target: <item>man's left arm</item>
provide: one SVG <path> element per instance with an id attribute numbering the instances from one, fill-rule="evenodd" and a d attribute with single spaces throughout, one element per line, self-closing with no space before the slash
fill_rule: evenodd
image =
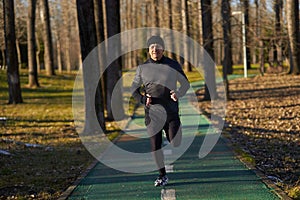
<path id="1" fill-rule="evenodd" d="M 190 88 L 190 84 L 188 80 L 188 79 L 183 71 L 184 70 L 180 70 L 177 76 L 177 79 L 180 84 L 180 86 L 176 92 L 175 92 L 177 97 L 179 98 L 185 95 L 189 88 Z"/>

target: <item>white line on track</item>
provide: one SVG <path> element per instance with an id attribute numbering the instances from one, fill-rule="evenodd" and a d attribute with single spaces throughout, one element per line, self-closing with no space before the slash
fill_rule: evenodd
<path id="1" fill-rule="evenodd" d="M 166 165 L 165 168 L 167 173 L 173 173 L 174 171 L 174 166 L 172 165 Z"/>
<path id="2" fill-rule="evenodd" d="M 161 200 L 176 200 L 176 196 L 175 189 L 162 189 L 161 192 Z M 174 166 L 172 165 L 166 165 L 165 168 L 166 168 L 166 172 L 169 173 L 175 172 L 174 171 Z M 171 149 L 167 149 L 163 151 L 163 153 L 165 156 L 168 155 L 172 155 L 172 153 L 173 153 Z M 166 145 L 169 143 L 166 139 L 164 142 L 165 146 Z"/>
<path id="3" fill-rule="evenodd" d="M 176 200 L 176 198 L 175 189 L 162 189 L 161 192 L 161 200 Z"/>

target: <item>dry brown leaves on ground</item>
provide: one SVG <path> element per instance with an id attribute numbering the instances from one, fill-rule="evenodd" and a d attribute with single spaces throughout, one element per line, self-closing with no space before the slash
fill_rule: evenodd
<path id="1" fill-rule="evenodd" d="M 222 133 L 229 138 L 233 145 L 237 147 L 253 157 L 255 162 L 255 167 L 266 175 L 270 179 L 287 192 L 290 189 L 300 184 L 300 84 L 300 76 L 288 75 L 269 75 L 265 76 L 259 76 L 252 78 L 242 78 L 229 81 L 229 96 L 230 100 L 227 101 L 226 110 L 225 126 Z M 211 114 L 211 102 L 200 101 L 199 106 L 204 113 Z M 199 95 L 204 92 L 199 90 Z"/>

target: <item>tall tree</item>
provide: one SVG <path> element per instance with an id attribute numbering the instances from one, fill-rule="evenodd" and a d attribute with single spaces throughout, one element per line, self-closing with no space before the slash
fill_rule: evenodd
<path id="1" fill-rule="evenodd" d="M 274 1 L 275 19 L 275 36 L 273 54 L 273 60 L 279 65 L 282 60 L 282 37 L 281 39 L 282 33 L 282 24 L 281 26 L 282 16 L 283 4 L 283 0 L 276 0 Z"/>
<path id="2" fill-rule="evenodd" d="M 72 32 L 70 16 L 71 14 L 71 5 L 70 1 L 62 1 L 63 17 L 64 30 L 63 28 L 64 36 L 64 45 L 65 49 L 64 54 L 64 63 L 66 67 L 67 72 L 71 72 L 71 57 L 70 53 L 71 47 L 71 30 Z"/>
<path id="3" fill-rule="evenodd" d="M 15 104 L 22 103 L 23 101 L 21 93 L 20 79 L 19 74 L 19 70 L 17 60 L 16 41 L 15 28 L 14 1 L 8 0 L 4 0 L 3 3 L 4 9 L 3 7 L 4 13 L 4 24 L 6 53 L 7 75 L 8 81 L 9 99 L 8 103 L 11 104 Z"/>
<path id="4" fill-rule="evenodd" d="M 24 12 L 25 8 L 24 2 L 23 2 L 20 0 L 15 0 L 15 14 L 16 14 L 15 18 L 15 22 L 16 40 L 16 44 L 18 61 L 19 69 L 21 69 L 22 65 L 21 45 L 21 44 L 27 42 L 25 41 L 26 29 L 27 31 L 26 24 L 27 18 L 26 14 L 28 13 Z"/>
<path id="5" fill-rule="evenodd" d="M 233 62 L 232 61 L 232 51 L 231 32 L 231 24 L 230 20 L 231 12 L 230 4 L 230 0 L 222 0 L 221 12 L 222 16 L 223 37 L 224 43 L 224 57 L 222 62 L 223 68 L 223 73 L 225 70 L 226 74 L 231 74 L 233 70 L 232 67 Z"/>
<path id="6" fill-rule="evenodd" d="M 255 2 L 258 9 L 259 15 L 257 16 L 258 18 L 258 37 L 260 38 L 259 45 L 259 51 L 260 69 L 260 73 L 263 74 L 264 74 L 265 68 L 264 70 L 265 60 L 265 42 L 264 38 L 266 31 L 265 27 L 263 25 L 266 21 L 266 13 L 267 9 L 266 0 L 263 0 Z"/>
<path id="7" fill-rule="evenodd" d="M 98 48 L 98 57 L 99 61 L 100 73 L 102 76 L 98 83 L 97 89 L 96 90 L 95 105 L 97 117 L 99 123 L 103 130 L 106 130 L 105 121 L 104 108 L 106 104 L 104 100 L 105 98 L 105 84 L 106 80 L 104 71 L 106 64 L 106 54 L 105 45 L 98 45 L 101 43 L 105 40 L 104 28 L 103 11 L 103 4 L 102 0 L 94 0 L 94 4 L 95 22 L 97 40 Z"/>
<path id="8" fill-rule="evenodd" d="M 58 3 L 54 6 L 56 6 L 53 10 L 53 14 L 55 17 L 53 21 L 54 21 L 54 26 L 53 24 L 52 28 L 54 35 L 54 37 L 56 44 L 54 47 L 56 46 L 56 61 L 59 74 L 60 72 L 61 74 L 63 69 L 62 64 L 62 55 L 61 34 L 60 32 L 62 15 L 61 15 L 62 13 L 60 11 L 61 6 L 62 6 L 60 2 L 56 2 Z M 55 53 L 55 50 L 54 51 Z"/>
<path id="9" fill-rule="evenodd" d="M 174 41 L 173 29 L 173 25 L 172 10 L 172 0 L 167 0 L 167 4 L 168 10 L 167 8 L 168 16 L 167 14 L 168 18 L 168 28 L 171 30 L 170 33 L 169 41 L 170 39 L 171 48 L 173 52 L 171 52 L 171 57 L 174 59 L 176 59 L 176 54 L 174 53 L 175 51 L 175 45 L 173 41 Z"/>
<path id="10" fill-rule="evenodd" d="M 286 10 L 288 29 L 289 40 L 290 50 L 291 56 L 290 57 L 291 73 L 296 74 L 300 73 L 300 48 L 299 41 L 300 43 L 299 36 L 299 1 L 297 0 L 286 0 Z"/>
<path id="11" fill-rule="evenodd" d="M 183 33 L 187 36 L 189 37 L 190 36 L 189 23 L 188 5 L 186 0 L 181 0 L 181 4 L 182 24 Z M 187 41 L 186 40 L 183 44 L 183 53 L 184 57 L 183 61 L 183 65 L 186 71 L 192 71 L 191 65 L 188 61 L 189 56 L 191 56 L 189 50 L 189 46 Z"/>
<path id="12" fill-rule="evenodd" d="M 258 0 L 254 0 L 255 8 L 255 30 L 254 28 L 255 37 L 258 38 L 259 32 L 259 5 Z M 258 63 L 259 58 L 258 60 L 257 49 L 259 52 L 259 47 L 258 49 L 256 45 L 254 48 L 254 51 L 252 51 L 252 60 L 253 58 L 252 62 L 254 63 Z"/>
<path id="13" fill-rule="evenodd" d="M 153 15 L 152 20 L 152 22 L 154 27 L 159 27 L 160 23 L 158 22 L 160 22 L 159 17 L 159 11 L 158 7 L 159 5 L 158 0 L 152 0 L 152 6 L 153 4 L 152 9 L 153 7 L 152 14 L 153 12 L 152 17 Z"/>
<path id="14" fill-rule="evenodd" d="M 203 44 L 204 48 L 210 56 L 213 61 L 214 59 L 213 40 L 212 19 L 212 11 L 211 0 L 201 0 L 202 27 L 206 27 L 202 29 Z M 204 100 L 213 100 L 217 98 L 216 85 L 215 70 L 214 66 L 208 66 L 204 65 L 205 81 L 205 89 Z"/>
<path id="15" fill-rule="evenodd" d="M 246 53 L 246 63 L 247 69 L 251 69 L 251 62 L 250 51 L 249 34 L 249 0 L 242 0 L 243 2 L 243 6 L 244 12 L 243 10 L 244 15 L 245 31 L 245 37 Z"/>
<path id="16" fill-rule="evenodd" d="M 55 75 L 54 64 L 53 47 L 52 42 L 52 38 L 50 22 L 50 16 L 49 9 L 48 0 L 40 0 L 39 3 L 40 1 L 41 13 L 40 11 L 42 23 L 44 25 L 43 30 L 44 28 L 44 35 L 43 33 L 44 39 L 44 49 L 45 47 L 44 56 L 44 63 L 46 70 L 47 75 L 52 76 L 50 75 Z"/>
<path id="17" fill-rule="evenodd" d="M 27 29 L 28 57 L 28 67 L 29 73 L 28 77 L 29 83 L 29 87 L 39 87 L 38 76 L 37 66 L 36 53 L 36 46 L 35 27 L 35 22 L 36 4 L 36 0 L 28 0 L 28 12 Z"/>
<path id="18" fill-rule="evenodd" d="M 228 83 L 227 74 L 230 73 L 228 74 L 232 73 L 232 50 L 231 35 L 231 31 L 230 14 L 231 16 L 230 1 L 228 0 L 222 0 L 222 5 L 221 9 L 222 17 L 223 24 L 222 22 L 223 30 L 224 50 L 224 56 L 222 66 L 223 64 L 223 79 L 225 86 L 226 98 L 228 98 L 228 93 L 229 95 L 228 88 Z"/>
<path id="19" fill-rule="evenodd" d="M 107 96 L 106 100 L 107 106 L 107 116 L 108 120 L 119 120 L 124 118 L 124 112 L 123 103 L 122 90 L 121 85 L 123 84 L 116 85 L 120 78 L 122 73 L 121 64 L 120 51 L 121 51 L 120 47 L 121 41 L 120 34 L 108 43 L 107 51 L 108 59 L 112 58 L 117 58 L 107 67 L 107 85 L 106 89 Z M 107 37 L 109 38 L 115 35 L 120 33 L 120 4 L 119 0 L 105 0 L 106 7 L 106 11 Z M 113 91 L 120 95 L 120 98 L 116 99 L 112 103 L 112 97 Z M 119 116 L 113 116 L 112 108 L 118 111 Z"/>
<path id="20" fill-rule="evenodd" d="M 80 42 L 82 58 L 82 61 L 84 61 L 88 55 L 97 45 L 96 27 L 95 23 L 94 8 L 93 0 L 76 0 L 77 9 L 77 13 L 79 28 Z M 82 66 L 84 83 L 86 116 L 85 130 L 89 130 L 94 128 L 89 125 L 95 123 L 91 120 L 98 119 L 99 124 L 105 123 L 104 118 L 100 119 L 104 121 L 99 122 L 98 113 L 96 113 L 96 117 L 92 114 L 95 113 L 90 110 L 93 109 L 98 110 L 98 103 L 93 100 L 101 98 L 101 94 L 96 92 L 95 97 L 92 97 L 87 93 L 94 89 L 93 87 L 95 83 L 92 81 L 100 74 L 100 70 L 98 65 L 88 65 L 83 63 L 83 68 Z M 95 76 L 92 78 L 89 76 L 92 72 Z M 98 62 L 97 58 L 94 62 Z M 94 101 L 95 105 L 91 105 Z"/>
<path id="21" fill-rule="evenodd" d="M 181 32 L 182 31 L 181 8 L 181 1 L 178 0 L 176 1 L 173 0 L 172 3 L 172 19 L 173 25 L 172 23 L 173 30 Z M 182 49 L 182 48 L 178 42 L 175 42 L 174 47 L 174 52 L 176 52 L 176 59 L 179 63 L 181 60 L 180 53 Z"/>

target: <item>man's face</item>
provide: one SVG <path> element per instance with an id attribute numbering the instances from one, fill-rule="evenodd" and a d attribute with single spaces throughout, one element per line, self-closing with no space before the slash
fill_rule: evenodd
<path id="1" fill-rule="evenodd" d="M 159 44 L 158 44 L 154 43 L 156 44 L 151 44 L 149 47 L 149 52 L 151 59 L 154 59 L 152 60 L 157 61 L 161 59 L 163 55 L 164 50 L 162 46 Z"/>

